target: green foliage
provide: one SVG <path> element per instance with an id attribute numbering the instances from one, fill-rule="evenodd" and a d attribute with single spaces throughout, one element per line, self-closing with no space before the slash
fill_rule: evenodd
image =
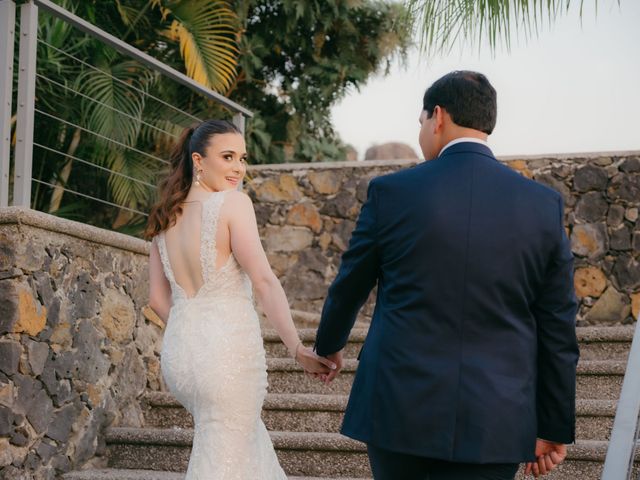
<path id="1" fill-rule="evenodd" d="M 523 33 L 526 38 L 537 34 L 546 24 L 550 24 L 558 17 L 568 11 L 572 3 L 578 3 L 580 15 L 583 10 L 584 0 L 510 0 L 407 0 L 408 13 L 420 33 L 422 50 L 429 55 L 448 53 L 454 45 L 475 45 L 479 47 L 487 41 L 491 51 L 495 51 L 498 45 L 502 44 L 509 50 L 513 37 Z M 619 4 L 620 0 L 611 0 Z"/>
<path id="2" fill-rule="evenodd" d="M 344 147 L 332 126 L 330 108 L 349 91 L 361 87 L 374 72 L 387 71 L 395 55 L 404 57 L 410 44 L 410 29 L 406 21 L 406 11 L 401 4 L 378 1 L 315 0 L 302 2 L 294 0 L 240 0 L 236 3 L 239 17 L 244 19 L 238 78 L 230 96 L 234 100 L 251 108 L 256 114 L 249 127 L 248 138 L 251 161 L 257 163 L 302 162 L 344 159 Z"/>
<path id="3" fill-rule="evenodd" d="M 344 147 L 331 124 L 330 108 L 350 90 L 362 86 L 372 73 L 387 70 L 394 56 L 405 54 L 411 36 L 401 4 L 370 0 L 318 0 L 310 1 L 276 0 L 164 0 L 57 0 L 58 4 L 143 51 L 253 110 L 257 115 L 247 123 L 248 148 L 254 163 L 333 160 L 344 158 Z M 36 108 L 61 120 L 37 113 L 35 135 L 34 178 L 50 185 L 34 182 L 34 207 L 54 214 L 137 235 L 144 228 L 145 217 L 135 211 L 148 211 L 156 196 L 155 186 L 167 167 L 154 158 L 166 158 L 174 140 L 195 118 L 228 118 L 230 114 L 214 101 L 204 99 L 187 88 L 156 73 L 42 11 L 39 17 L 38 76 L 36 86 Z M 94 197 L 125 207 L 120 209 L 101 204 L 87 197 Z"/>

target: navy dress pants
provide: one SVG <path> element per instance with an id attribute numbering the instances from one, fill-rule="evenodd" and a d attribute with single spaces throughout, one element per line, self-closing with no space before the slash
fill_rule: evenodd
<path id="1" fill-rule="evenodd" d="M 394 452 L 376 447 L 368 444 L 368 453 L 373 474 L 374 480 L 513 480 L 520 464 L 472 464 L 454 463 Z"/>

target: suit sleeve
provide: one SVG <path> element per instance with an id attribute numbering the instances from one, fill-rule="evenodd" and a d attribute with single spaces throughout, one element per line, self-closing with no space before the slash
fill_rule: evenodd
<path id="1" fill-rule="evenodd" d="M 377 281 L 379 269 L 379 258 L 376 243 L 377 197 L 375 179 L 369 183 L 367 199 L 362 208 L 347 249 L 343 255 L 338 274 L 329 289 L 322 313 L 316 339 L 315 349 L 318 355 L 324 356 L 334 353 L 342 349 L 347 344 L 349 334 L 355 322 L 358 313 Z"/>
<path id="2" fill-rule="evenodd" d="M 556 246 L 548 268 L 542 289 L 534 305 L 533 311 L 537 325 L 538 356 L 537 361 L 537 418 L 538 438 L 560 443 L 571 443 L 575 441 L 575 415 L 576 371 L 579 354 L 575 321 L 577 310 L 577 303 L 574 292 L 573 271 L 573 255 L 564 229 L 562 199 L 558 197 L 559 223 Z"/>

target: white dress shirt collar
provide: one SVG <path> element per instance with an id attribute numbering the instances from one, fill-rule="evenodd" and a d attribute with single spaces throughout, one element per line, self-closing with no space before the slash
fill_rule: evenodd
<path id="1" fill-rule="evenodd" d="M 472 142 L 482 144 L 488 147 L 488 143 L 484 140 L 478 138 L 470 137 L 460 137 L 451 141 L 442 148 L 438 155 L 439 156 L 448 148 L 458 143 L 467 142 Z"/>

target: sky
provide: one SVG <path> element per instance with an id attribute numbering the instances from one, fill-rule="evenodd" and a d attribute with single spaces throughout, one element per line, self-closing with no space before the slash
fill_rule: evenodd
<path id="1" fill-rule="evenodd" d="M 489 145 L 497 156 L 640 150 L 640 0 L 598 0 L 597 13 L 593 0 L 585 0 L 582 20 L 577 11 L 579 0 L 573 2 L 570 11 L 542 29 L 538 36 L 513 42 L 510 51 L 499 47 L 494 54 L 487 48 L 456 46 L 448 56 L 427 58 L 416 49 L 411 52 L 405 66 L 395 62 L 389 76 L 376 75 L 359 91 L 354 90 L 332 109 L 333 122 L 342 139 L 356 148 L 360 160 L 368 147 L 390 141 L 408 143 L 422 158 L 417 139 L 419 128 L 418 120 L 424 92 L 429 85 L 447 72 L 458 69 L 475 70 L 485 74 L 498 92 L 498 120 L 494 132 L 489 138 Z"/>

